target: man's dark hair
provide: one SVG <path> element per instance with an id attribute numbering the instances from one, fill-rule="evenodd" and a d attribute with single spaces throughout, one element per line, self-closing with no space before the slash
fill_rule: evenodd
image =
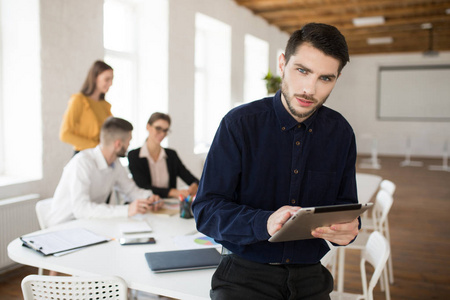
<path id="1" fill-rule="evenodd" d="M 125 140 L 129 132 L 133 131 L 133 127 L 131 123 L 123 119 L 115 117 L 108 117 L 102 125 L 100 137 L 100 142 L 105 145 L 107 145 L 113 142 L 118 139 Z"/>
<path id="2" fill-rule="evenodd" d="M 301 28 L 301 29 L 294 32 L 289 39 L 285 51 L 285 64 L 287 64 L 291 56 L 295 54 L 299 46 L 305 42 L 320 50 L 324 53 L 339 60 L 340 64 L 338 72 L 339 74 L 349 60 L 348 47 L 345 38 L 336 27 L 330 25 L 318 23 L 308 23 Z"/>

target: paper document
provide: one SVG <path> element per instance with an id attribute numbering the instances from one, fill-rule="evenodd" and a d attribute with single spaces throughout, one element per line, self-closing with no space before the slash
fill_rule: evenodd
<path id="1" fill-rule="evenodd" d="M 119 229 L 122 234 L 133 234 L 150 233 L 152 232 L 152 228 L 150 226 L 146 221 L 131 221 L 129 222 L 119 223 Z"/>
<path id="2" fill-rule="evenodd" d="M 221 244 L 220 244 L 216 242 L 211 238 L 201 233 L 198 233 L 190 235 L 177 236 L 173 238 L 174 243 L 178 246 L 179 249 L 186 249 L 207 248 L 216 248 L 221 247 Z"/>
<path id="3" fill-rule="evenodd" d="M 73 229 L 69 229 L 45 233 L 29 236 L 20 237 L 24 244 L 24 245 L 37 251 L 45 255 L 49 255 L 65 251 L 102 243 L 111 240 L 111 239 L 96 234 L 83 228 L 77 228 Z"/>

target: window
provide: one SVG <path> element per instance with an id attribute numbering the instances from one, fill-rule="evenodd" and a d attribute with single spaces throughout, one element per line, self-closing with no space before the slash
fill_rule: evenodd
<path id="1" fill-rule="evenodd" d="M 40 89 L 41 85 L 40 70 L 40 38 L 39 15 L 39 0 L 0 0 L 0 185 L 6 185 L 14 183 L 42 179 L 42 153 L 41 108 Z M 30 144 L 33 148 L 30 152 Z"/>
<path id="2" fill-rule="evenodd" d="M 195 122 L 194 127 L 195 147 L 194 152 L 198 154 L 207 152 L 222 117 L 227 113 L 230 108 L 231 64 L 231 27 L 224 23 L 203 14 L 197 13 L 195 23 L 196 28 L 195 41 Z"/>
<path id="3" fill-rule="evenodd" d="M 168 106 L 168 8 L 167 1 L 108 0 L 107 0 L 104 4 L 104 36 L 105 60 L 114 70 L 114 79 L 113 84 L 106 97 L 111 104 L 113 115 L 130 121 L 134 125 L 133 136 L 129 149 L 133 149 L 141 146 L 147 136 L 146 124 L 151 114 L 156 111 L 167 112 Z M 162 142 L 167 144 L 167 138 Z"/>
<path id="4" fill-rule="evenodd" d="M 268 42 L 248 34 L 245 37 L 245 63 L 244 96 L 244 101 L 249 102 L 260 99 L 267 96 L 267 90 L 263 79 L 269 70 L 269 46 Z"/>

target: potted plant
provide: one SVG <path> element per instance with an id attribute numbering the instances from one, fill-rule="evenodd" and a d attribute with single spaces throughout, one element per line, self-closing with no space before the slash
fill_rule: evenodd
<path id="1" fill-rule="evenodd" d="M 267 75 L 263 78 L 266 82 L 267 93 L 270 95 L 271 94 L 275 94 L 280 88 L 281 82 L 281 78 L 278 76 L 271 73 L 270 69 L 269 68 Z"/>

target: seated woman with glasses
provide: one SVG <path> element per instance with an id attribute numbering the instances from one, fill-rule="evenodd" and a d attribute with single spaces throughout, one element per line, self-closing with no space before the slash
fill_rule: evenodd
<path id="1" fill-rule="evenodd" d="M 170 128 L 171 120 L 169 115 L 157 112 L 151 115 L 147 124 L 147 130 L 149 134 L 143 146 L 128 152 L 129 168 L 134 180 L 139 187 L 152 190 L 154 194 L 158 195 L 162 198 L 177 198 L 181 195 L 184 198 L 190 195 L 195 195 L 197 191 L 199 180 L 187 170 L 174 150 L 167 148 L 163 148 L 161 145 L 162 140 L 170 133 Z M 186 189 L 177 189 L 177 177 L 180 177 L 189 187 Z"/>

